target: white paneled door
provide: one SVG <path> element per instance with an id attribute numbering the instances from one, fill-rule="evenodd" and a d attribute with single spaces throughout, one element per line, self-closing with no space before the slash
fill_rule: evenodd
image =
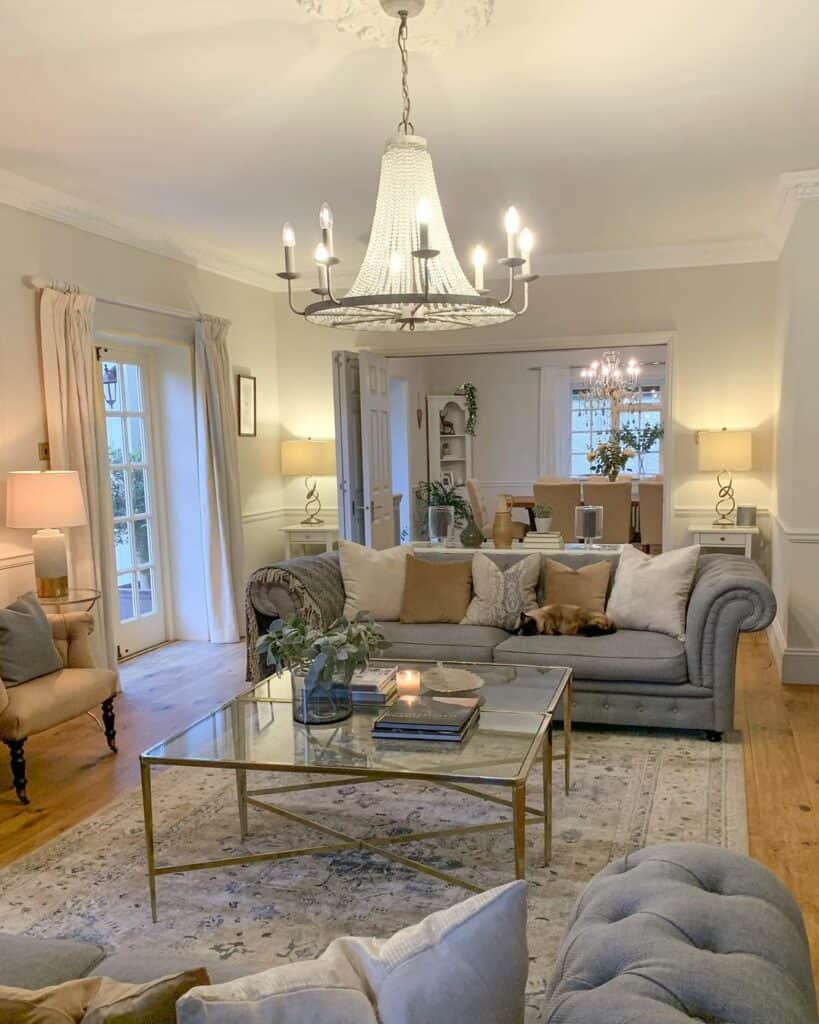
<path id="1" fill-rule="evenodd" d="M 361 392 L 358 354 L 339 351 L 333 353 L 334 405 L 335 417 L 339 529 L 340 538 L 365 544 L 364 490 L 362 460 L 361 417 Z"/>
<path id="2" fill-rule="evenodd" d="M 363 352 L 359 354 L 359 364 L 361 399 L 361 426 L 365 516 L 365 536 L 367 545 L 380 550 L 394 545 L 394 513 L 392 493 L 388 363 L 385 357 Z"/>
<path id="3" fill-rule="evenodd" d="M 155 459 L 154 429 L 151 414 L 150 362 L 146 354 L 112 347 L 100 351 L 99 380 L 102 393 L 107 442 L 105 460 L 110 483 L 116 577 L 116 593 L 110 596 L 114 603 L 118 656 L 123 657 L 159 644 L 168 639 L 162 598 L 163 576 L 160 554 L 161 528 L 161 479 Z"/>

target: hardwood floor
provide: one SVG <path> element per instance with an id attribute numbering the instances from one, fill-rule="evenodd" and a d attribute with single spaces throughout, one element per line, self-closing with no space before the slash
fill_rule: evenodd
<path id="1" fill-rule="evenodd" d="M 98 727 L 87 715 L 26 743 L 31 804 L 23 808 L 16 799 L 6 758 L 0 764 L 0 865 L 7 864 L 74 826 L 138 783 L 138 753 L 244 687 L 244 646 L 177 643 L 137 658 L 122 667 L 123 695 L 116 701 L 119 754 L 112 756 Z M 770 867 L 788 885 L 802 907 L 811 941 L 815 975 L 819 979 L 819 687 L 781 686 L 764 633 L 742 637 L 738 655 L 736 726 L 743 732 L 751 855 Z"/>

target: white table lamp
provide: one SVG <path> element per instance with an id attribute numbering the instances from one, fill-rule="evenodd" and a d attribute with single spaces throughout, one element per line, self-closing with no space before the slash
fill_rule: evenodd
<path id="1" fill-rule="evenodd" d="M 88 522 L 79 477 L 76 471 L 17 471 L 7 474 L 6 523 L 8 527 L 37 530 L 32 537 L 37 592 L 39 597 L 62 597 L 68 594 L 68 575 L 65 536 L 59 528 L 84 525 Z"/>
<path id="2" fill-rule="evenodd" d="M 281 471 L 284 476 L 304 476 L 307 493 L 305 507 L 305 517 L 301 522 L 305 525 L 320 525 L 323 521 L 318 514 L 322 509 L 315 477 L 336 475 L 336 465 L 335 442 L 331 440 L 314 440 L 309 438 L 283 441 L 281 445 Z"/>
<path id="3" fill-rule="evenodd" d="M 734 525 L 732 516 L 736 507 L 734 497 L 732 472 L 749 471 L 752 467 L 752 435 L 750 430 L 728 430 L 724 428 L 716 431 L 700 431 L 698 435 L 698 468 L 702 471 L 716 472 L 719 491 L 715 508 L 716 516 L 713 526 L 727 526 Z"/>

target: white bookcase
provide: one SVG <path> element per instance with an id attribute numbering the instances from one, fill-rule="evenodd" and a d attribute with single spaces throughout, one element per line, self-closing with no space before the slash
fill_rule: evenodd
<path id="1" fill-rule="evenodd" d="M 472 437 L 466 433 L 467 409 L 465 397 L 457 395 L 427 395 L 428 449 L 428 472 L 430 481 L 442 481 L 445 474 L 450 474 L 454 485 L 464 489 L 465 481 L 473 475 L 472 458 Z"/>

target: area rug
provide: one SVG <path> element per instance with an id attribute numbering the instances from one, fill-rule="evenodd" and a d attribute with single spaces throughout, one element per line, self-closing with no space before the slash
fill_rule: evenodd
<path id="1" fill-rule="evenodd" d="M 110 950 L 173 949 L 193 963 L 225 959 L 247 963 L 248 969 L 316 956 L 339 934 L 385 936 L 467 896 L 463 890 L 367 852 L 348 852 L 158 878 L 159 922 L 151 924 L 147 890 L 140 793 L 135 789 L 95 816 L 0 873 L 0 902 L 3 931 L 94 940 Z M 742 744 L 738 734 L 728 735 L 720 745 L 692 736 L 659 732 L 576 728 L 570 797 L 562 793 L 562 765 L 555 765 L 554 846 L 551 866 L 543 867 L 543 826 L 527 827 L 530 966 L 527 1023 L 543 1018 L 544 994 L 560 938 L 572 906 L 588 880 L 609 861 L 642 846 L 662 841 L 691 840 L 747 851 Z M 154 773 L 158 862 L 201 860 L 323 842 L 319 834 L 264 812 L 251 810 L 251 839 L 239 842 L 234 783 L 229 773 L 212 770 L 171 768 Z M 279 802 L 354 835 L 405 832 L 504 819 L 505 809 L 456 792 L 412 781 L 334 787 L 278 797 Z M 488 888 L 514 877 L 511 829 L 447 837 L 400 847 L 402 852 Z M 529 804 L 541 805 L 540 770 L 532 771 Z M 264 776 L 264 784 L 288 784 L 293 776 Z"/>

